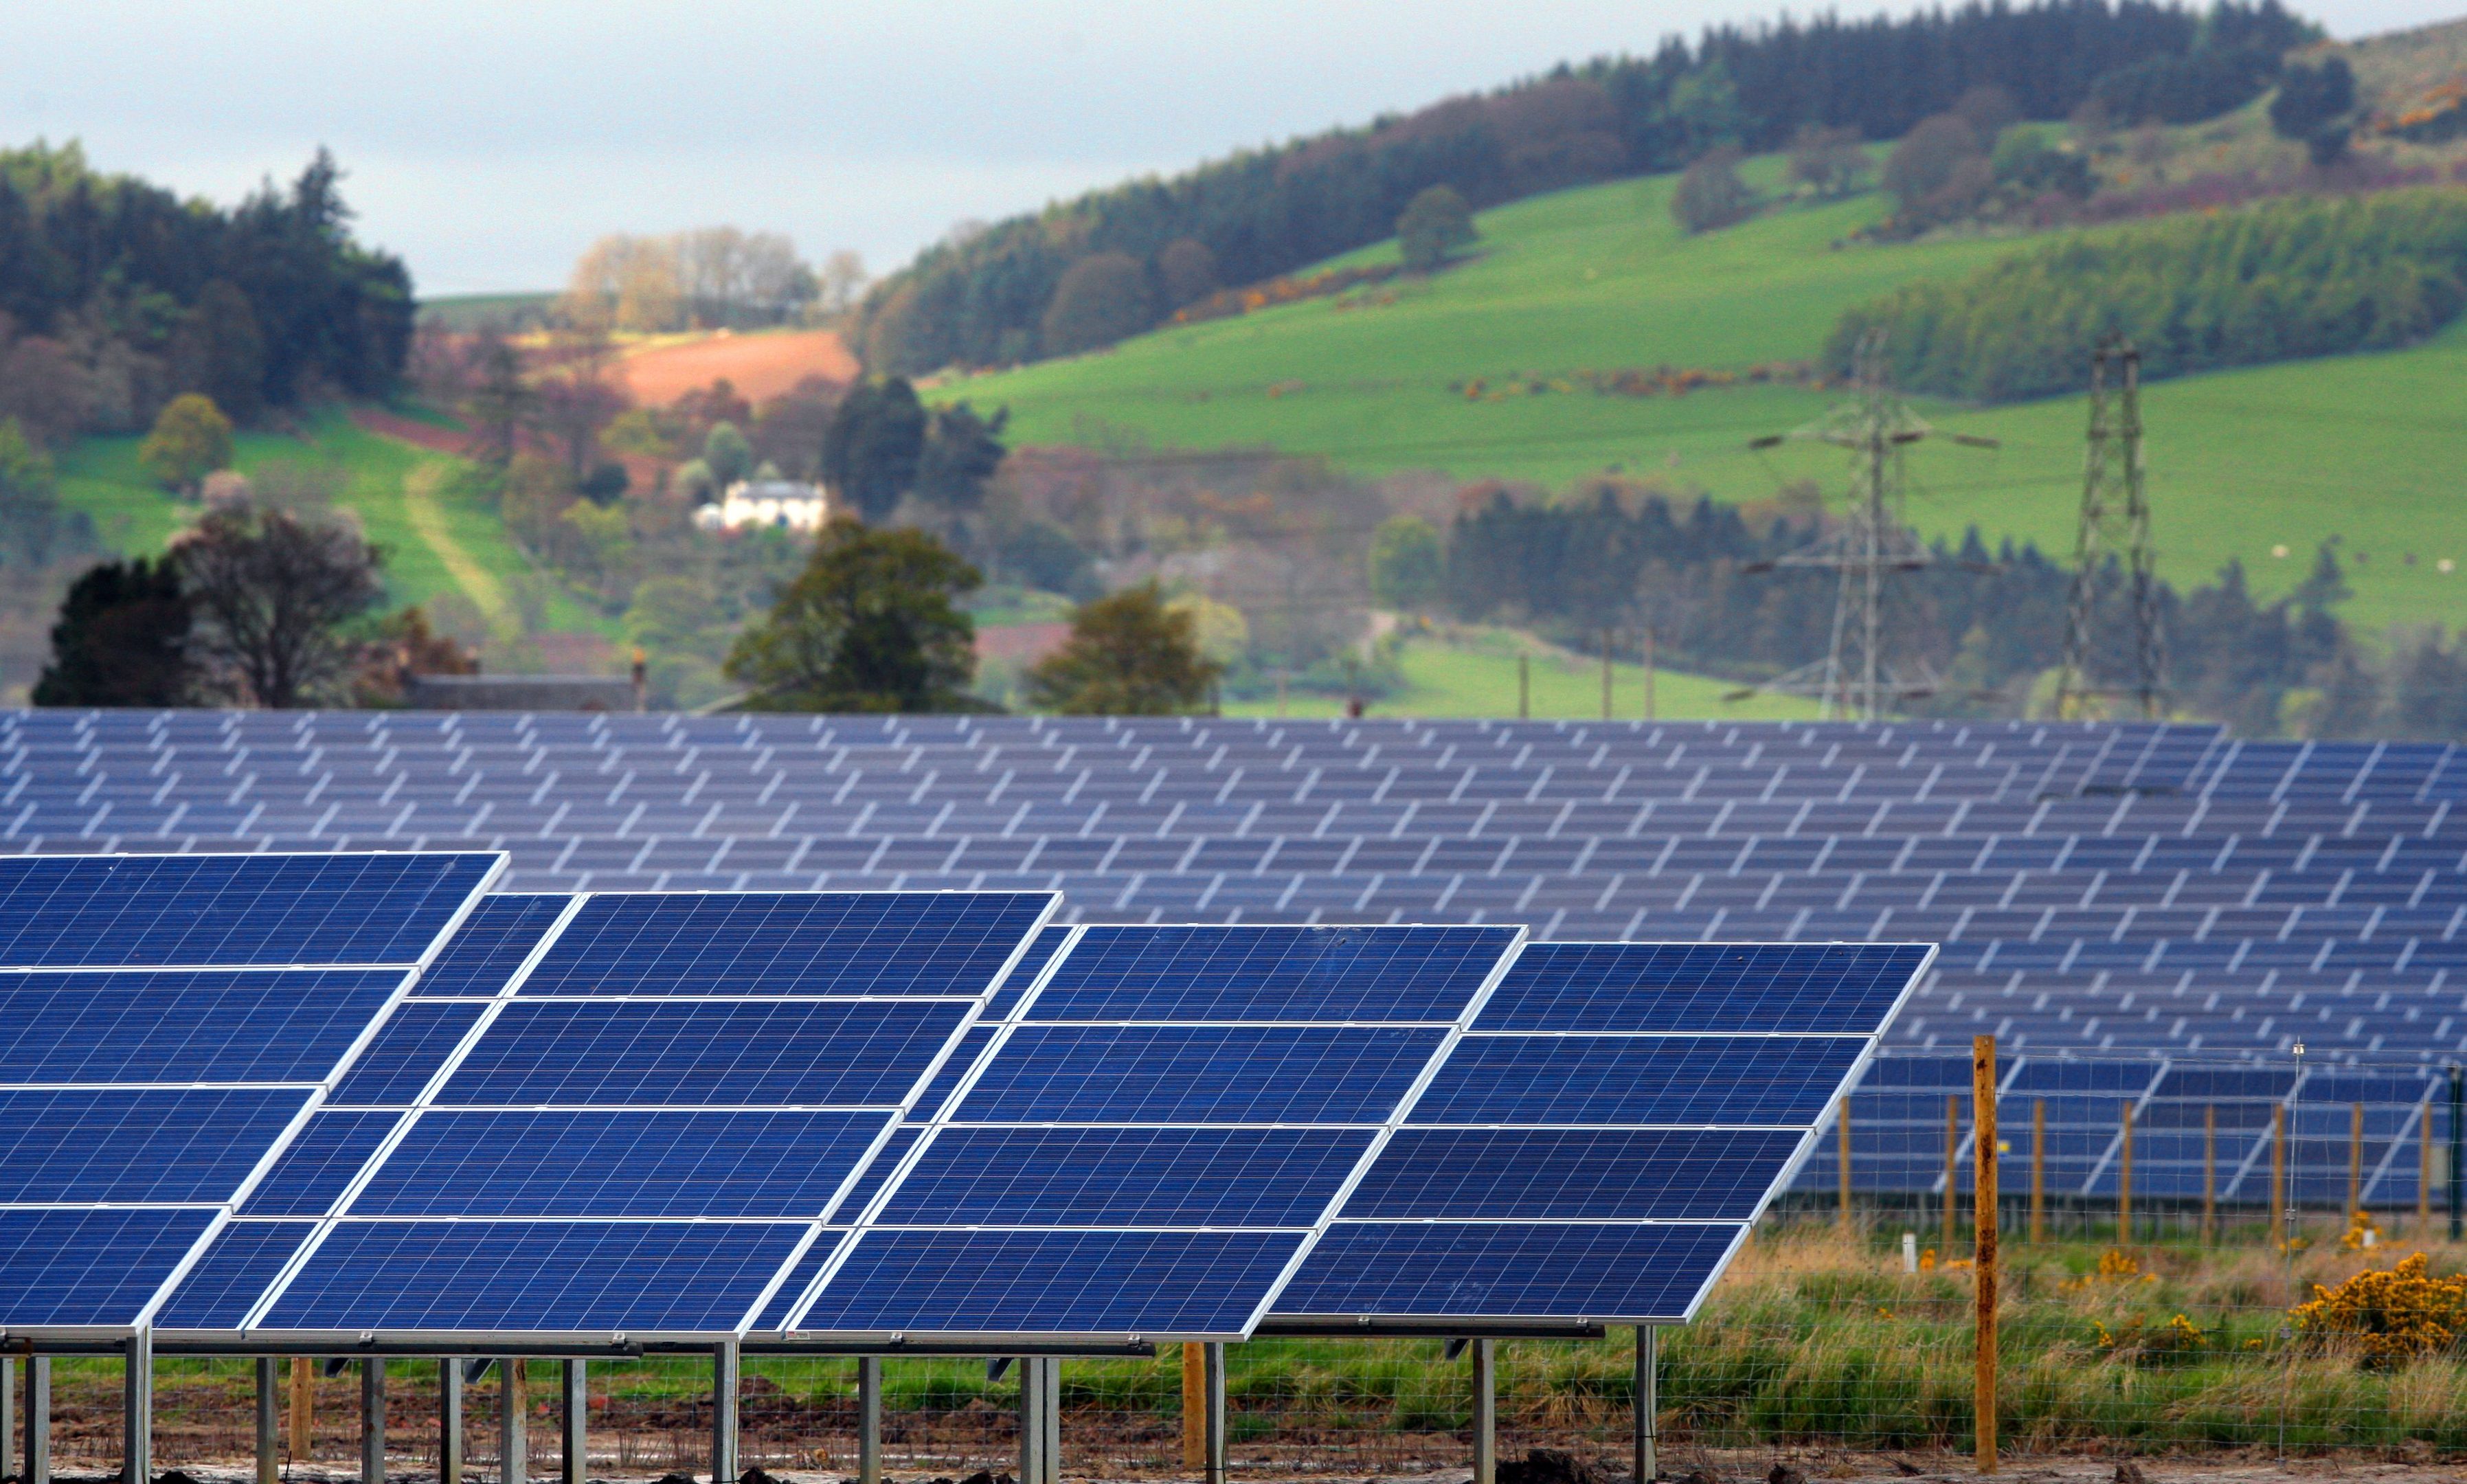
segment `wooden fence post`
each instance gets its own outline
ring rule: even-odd
[[[1840,1221],[1842,1234],[1847,1239],[1854,1231],[1853,1205],[1851,1107],[1848,1095],[1845,1094],[1839,1101],[1838,1123]]]
[[[2033,1126],[2031,1151],[2031,1183],[2029,1239],[2034,1245],[2044,1242],[2044,1153],[2046,1138],[2046,1107],[2044,1099],[2034,1099],[2033,1104]]]
[[[1941,1244],[1942,1261],[1952,1260],[1957,1225],[1958,1118],[1959,1098],[1956,1095],[1947,1097],[1944,1152],[1944,1191]]]
[[[2207,1246],[2215,1242],[2216,1217],[2216,1122],[2214,1106],[2206,1106],[2204,1131],[2202,1244]]]
[[[1976,1300],[1975,1422],[1978,1466],[1982,1474],[1997,1472],[1997,1441],[1998,1163],[1996,1122],[1995,1038],[1981,1035],[1974,1039],[1973,1089],[1975,1165],[1974,1220],[1976,1238],[1974,1267]]]
[[[2132,1101],[2128,1099],[2121,1104],[2121,1149],[2117,1203],[2118,1221],[2117,1243],[2119,1246],[2130,1244],[2131,1239],[2131,1194],[2133,1166],[2134,1108]]]

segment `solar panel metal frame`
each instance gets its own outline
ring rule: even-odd
[[[1775,1175],[1750,1215],[1738,1221],[1731,1242],[1696,1290],[1676,1322],[1691,1322],[1773,1201],[1790,1190],[1827,1131],[1836,1125],[1844,1097],[1858,1085],[1879,1055],[1882,1041],[1935,964],[1939,947],[1932,943],[1883,944],[1843,942],[1840,947],[1910,947],[1925,950],[1872,1031],[1810,1033],[1768,1030],[1668,1034],[1673,1038],[1768,1039],[1822,1038],[1861,1039],[1865,1043],[1826,1102],[1824,1110],[1800,1135],[1797,1148]],[[1672,1323],[1670,1315],[1551,1314],[1464,1316],[1272,1312],[1254,1330],[1260,1336],[1356,1336],[1366,1337],[1423,1337],[1480,1334],[1496,1336],[1593,1337],[1616,1323]],[[1664,1219],[1570,1223],[1605,1226],[1729,1225],[1732,1222]],[[1638,939],[1606,947],[1698,948],[1720,946],[1694,942],[1661,943]],[[1509,967],[1534,940],[1528,937],[1505,960]],[[1334,1222],[1343,1222],[1342,1201]],[[1742,943],[1741,947],[1784,946]],[[1792,944],[1796,947],[1824,947],[1820,944]],[[1573,940],[1552,940],[1554,947]]]
[[[269,852],[249,859],[286,857],[325,860],[344,856],[487,856],[492,861],[416,958],[402,963],[196,966],[8,967],[1,973],[74,973],[192,971],[269,973],[328,971],[338,969],[400,970],[399,981],[273,1142],[264,1151],[158,1284],[130,1325],[17,1325],[0,1331],[11,1341],[36,1344],[55,1353],[115,1349],[134,1334],[152,1330],[152,1318],[234,1220],[236,1212],[306,1127],[313,1113],[365,1050],[488,892],[509,868],[509,856],[503,851]],[[35,1209],[138,1210],[176,1211],[151,1202],[46,1203]],[[105,855],[31,856],[28,859],[191,859],[199,857],[166,854],[117,852]],[[204,1210],[204,1202],[179,1209]],[[148,1084],[175,1088],[181,1084]]]

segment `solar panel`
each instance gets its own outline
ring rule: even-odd
[[[260,1193],[263,1176],[307,1130],[328,1135],[316,1113],[360,1059],[504,857],[481,854],[212,857],[27,857],[0,863],[0,1326],[20,1334],[142,1325],[166,1283]]]

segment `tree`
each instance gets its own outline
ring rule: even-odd
[[[2314,66],[2301,62],[2288,62],[2281,72],[2278,89],[2268,109],[2274,130],[2283,138],[2311,142],[2342,119],[2356,105],[2353,72],[2344,58],[2334,56]]]
[[[1395,516],[1385,521],[1374,531],[1369,558],[1370,586],[1374,599],[1390,609],[1420,610],[1438,598],[1444,574],[1440,536],[1429,522],[1413,516]]]
[[[1854,127],[1823,127],[1811,125],[1802,126],[1793,142],[1787,161],[1791,178],[1808,187],[1820,197],[1832,198],[1848,194],[1868,172],[1870,161]]]
[[[1075,610],[1071,635],[1064,646],[1029,672],[1026,688],[1031,706],[1066,715],[1177,715],[1201,710],[1222,668],[1202,654],[1195,617],[1190,611],[1169,608],[1153,581],[1082,605]]]
[[[914,491],[919,498],[954,515],[970,512],[983,503],[985,483],[994,474],[1007,452],[1000,438],[1007,420],[1007,409],[998,409],[990,419],[982,417],[963,401],[932,412],[928,435],[918,463]]]
[[[1986,83],[1972,86],[1964,92],[1950,111],[1970,124],[1982,146],[1992,151],[1994,143],[2004,131],[2022,118],[2020,106],[2009,90],[1996,84]]]
[[[1215,256],[1204,243],[1187,236],[1168,242],[1157,257],[1157,275],[1167,309],[1177,309],[1209,296],[1221,286]]]
[[[39,706],[173,707],[192,700],[193,672],[187,649],[193,618],[174,557],[102,562],[87,571],[71,583],[51,632],[52,657],[32,691],[32,700]]]
[[[748,477],[754,464],[754,452],[750,443],[733,422],[724,421],[713,425],[705,438],[702,459],[717,488],[724,492],[728,487]]]
[[[1475,241],[1478,236],[1466,199],[1450,186],[1435,185],[1418,192],[1396,219],[1395,230],[1403,263],[1411,272],[1432,272],[1442,266],[1453,251]]]
[[[1972,124],[1951,113],[1933,116],[1913,127],[1890,156],[1883,176],[1884,187],[1895,196],[1904,220],[1915,224],[1950,219],[1968,208],[1993,185],[1993,171]]]
[[[473,454],[484,463],[503,468],[519,450],[522,435],[536,414],[536,400],[525,377],[520,354],[500,325],[488,322],[476,332],[471,360],[470,388],[461,408],[473,429]]]
[[[820,294],[817,306],[824,313],[834,316],[847,313],[857,305],[869,278],[861,255],[853,250],[841,249],[832,253],[826,261],[820,274]]]
[[[267,348],[254,308],[247,295],[229,280],[217,279],[206,284],[192,308],[174,331],[170,349],[174,384],[184,391],[204,393],[230,416],[240,422],[252,422],[263,408]]]
[[[870,522],[888,516],[902,494],[914,486],[927,433],[927,416],[907,379],[894,377],[885,381],[862,383],[850,390],[834,414],[823,448],[822,476],[841,506]]]
[[[1746,218],[1754,209],[1754,196],[1736,171],[1741,155],[1735,147],[1724,146],[1709,151],[1684,171],[1671,197],[1670,212],[1686,233],[1695,234],[1726,227]]]
[[[57,472],[49,455],[28,439],[12,419],[0,419],[0,562],[28,567],[44,567],[61,556],[91,545],[91,523],[82,513],[64,512],[57,499]]]
[[[234,458],[233,424],[209,397],[194,392],[181,395],[166,404],[139,451],[140,464],[162,487],[193,496],[207,474],[231,467]]]
[[[1048,354],[1070,354],[1106,346],[1147,329],[1157,318],[1146,271],[1138,260],[1120,252],[1099,252],[1081,258],[1062,274],[1044,315],[1041,327],[1043,347]]]
[[[219,678],[235,684],[248,702],[273,709],[288,709],[310,699],[351,669],[351,652],[342,627],[371,609],[384,595],[379,573],[384,555],[345,523],[240,504],[210,512],[176,549],[179,571],[197,622],[190,651]]]
[[[981,586],[982,574],[928,534],[913,530],[877,530],[839,517],[821,531],[804,570],[783,589],[764,619],[740,636],[726,659],[726,674],[752,688],[748,705],[759,710],[883,713],[983,709],[983,703],[964,693],[975,669],[973,622],[954,600]]]

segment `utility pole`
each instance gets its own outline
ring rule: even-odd
[[[1764,450],[1795,438],[1821,441],[1850,450],[1853,475],[1840,525],[1809,546],[1775,561],[1774,567],[1811,567],[1838,571],[1839,584],[1828,651],[1823,661],[1792,672],[1761,689],[1817,696],[1824,719],[1878,719],[1892,700],[1933,693],[1933,677],[1896,675],[1884,662],[1885,575],[1922,568],[1933,559],[1924,545],[1903,522],[1903,452],[1909,445],[1936,435],[1968,446],[1996,447],[1995,440],[1941,433],[1913,414],[1888,386],[1882,331],[1869,331],[1862,339],[1854,358],[1860,397],[1820,421],[1790,433],[1756,439],[1749,446]]]
[[[2055,709],[2060,719],[2098,715],[2097,696],[2131,696],[2144,719],[2157,719],[2164,713],[2164,656],[2145,482],[2139,394],[2139,354],[2130,341],[2112,335],[2098,343],[2093,357],[2085,476],[2072,581]],[[2094,677],[2098,582],[2107,562],[2120,559],[2126,568],[2133,612],[2134,672],[2131,684],[2100,685]],[[2111,373],[2116,385],[2111,401]]]

